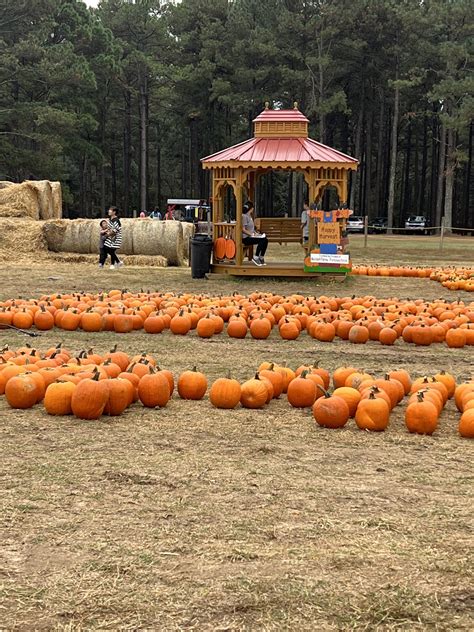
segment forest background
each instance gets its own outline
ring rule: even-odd
[[[470,0],[184,0],[175,3],[156,0],[100,0],[94,8],[79,0],[0,0],[0,180],[48,179],[62,182],[66,216],[98,216],[110,203],[120,206],[127,215],[158,206],[163,209],[168,197],[208,198],[209,174],[200,169],[200,158],[252,136],[252,120],[269,100],[273,107],[292,107],[295,100],[310,120],[310,136],[358,158],[361,167],[351,180],[350,205],[358,215],[387,216],[399,227],[410,214],[425,214],[436,227],[444,216],[446,225],[474,227],[474,187],[472,171],[474,101],[472,4]],[[298,214],[305,194],[301,176],[277,172],[262,179],[256,206],[267,215]]]

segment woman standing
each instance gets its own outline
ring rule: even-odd
[[[118,259],[117,252],[120,248],[122,244],[122,234],[121,223],[119,217],[119,209],[113,206],[108,209],[108,225],[109,233],[105,241],[105,250],[107,254],[110,254],[111,260],[110,269],[115,269],[122,266],[123,262]]]

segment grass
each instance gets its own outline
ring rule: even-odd
[[[136,407],[117,419],[91,422],[48,417],[39,409],[12,413],[1,399],[1,505],[0,628],[11,630],[184,630],[473,630],[474,624],[472,533],[473,526],[472,445],[456,436],[458,414],[450,402],[433,437],[411,436],[404,430],[402,406],[394,410],[388,430],[381,435],[363,434],[351,423],[340,432],[316,429],[308,412],[289,409],[283,398],[262,411],[217,411],[206,401],[194,403],[173,399],[165,410],[151,411]],[[419,350],[402,344],[384,348],[374,344],[355,346],[340,342],[327,345],[305,338],[286,343],[273,334],[267,341],[183,338],[135,333],[119,339],[124,350],[151,352],[176,373],[195,363],[213,380],[229,366],[240,380],[247,378],[261,361],[268,358],[294,366],[316,358],[328,369],[349,362],[381,375],[385,368],[404,366],[417,375],[445,367],[461,379],[472,373],[472,352],[439,346]],[[192,280],[188,270],[126,268],[114,272],[45,261],[28,267],[6,262],[0,299],[69,290],[146,287],[201,292],[248,292],[256,288],[284,292],[458,298],[430,280],[355,277],[345,284],[264,280]],[[372,237],[367,260],[376,260],[390,252],[393,262],[435,262],[430,238],[417,238],[417,248],[399,238]],[[104,351],[116,341],[116,335],[49,332],[33,343],[43,348],[61,340],[75,350],[88,345]],[[441,264],[461,260],[466,246],[449,241]],[[17,347],[26,340],[11,332],[0,332],[1,340]],[[354,258],[361,257],[361,239],[352,238]],[[291,256],[290,246],[273,255]]]

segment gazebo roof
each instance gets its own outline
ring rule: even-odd
[[[267,108],[254,119],[254,138],[250,139],[201,159],[203,168],[211,169],[221,167],[226,167],[299,169],[324,167],[350,169],[356,169],[358,164],[357,159],[309,138],[308,133],[308,120],[296,107],[292,110],[271,110]]]
[[[309,138],[253,138],[202,159],[204,168],[210,168],[217,163],[238,163],[238,166],[270,166],[276,163],[283,168],[289,165],[285,163],[337,163],[337,165],[331,164],[331,166],[339,166],[347,168],[356,168],[358,161],[350,156]]]

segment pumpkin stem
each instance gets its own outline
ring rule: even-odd
[[[417,398],[419,402],[423,402],[424,400],[424,392],[420,390],[420,391],[417,392]]]
[[[94,373],[91,379],[94,381],[99,381],[100,374],[98,370],[94,370]]]

